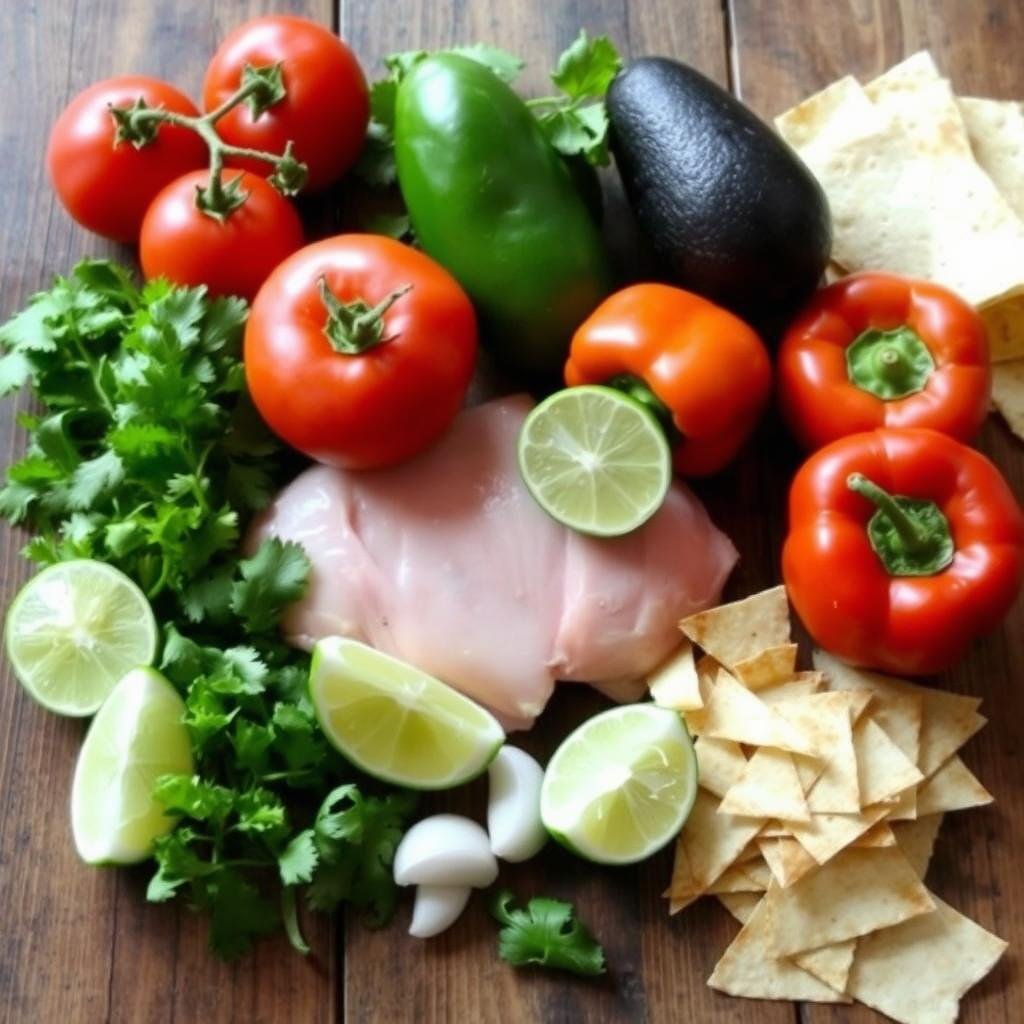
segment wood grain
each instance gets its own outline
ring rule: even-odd
[[[77,861],[68,826],[69,783],[84,725],[46,713],[25,696],[3,662],[0,666],[0,915],[0,1021],[145,1024],[176,1021],[327,1022],[336,1018],[334,933],[328,921],[315,922],[310,937],[320,956],[320,965],[293,955],[285,940],[264,943],[251,958],[228,968],[206,951],[205,925],[185,910],[145,903],[146,868],[128,872],[90,869]],[[48,128],[70,96],[92,82],[121,72],[139,72],[167,78],[197,96],[205,66],[224,32],[247,17],[273,10],[297,12],[331,25],[332,0],[240,0],[212,4],[203,0],[142,4],[113,0],[49,1],[36,4],[0,3],[0,57],[4,94],[0,118],[5,186],[0,197],[0,317],[21,308],[28,296],[84,255],[112,255],[129,260],[132,255],[76,228],[54,199],[42,169]],[[30,568],[16,555],[25,538],[4,528],[0,534],[0,568],[4,603],[27,577]],[[21,451],[23,439],[13,420],[22,400],[0,404],[0,463],[6,465]]]

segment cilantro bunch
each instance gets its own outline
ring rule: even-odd
[[[311,908],[328,911],[344,900],[364,909],[375,924],[388,919],[396,898],[389,865],[413,802],[403,793],[364,794],[351,780],[352,771],[323,739],[306,695],[309,655],[286,647],[277,636],[280,615],[305,589],[310,564],[300,546],[271,539],[246,558],[238,548],[246,525],[293,469],[247,400],[240,343],[247,310],[241,299],[209,299],[202,288],[176,288],[161,280],[137,286],[129,271],[108,261],[83,261],[0,328],[0,395],[31,385],[39,411],[19,417],[30,436],[26,456],[11,466],[0,494],[0,516],[35,531],[23,553],[42,565],[75,558],[97,558],[121,568],[144,589],[164,627],[160,668],[184,695],[196,775],[162,777],[156,795],[179,824],[157,843],[148,899],[161,902],[180,895],[209,918],[211,948],[227,958],[245,951],[255,938],[283,925],[294,945],[304,951],[295,893],[303,885]]]

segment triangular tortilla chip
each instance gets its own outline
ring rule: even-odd
[[[922,816],[967,809],[972,807],[983,806],[993,802],[993,797],[966,766],[959,756],[954,755],[919,789],[917,797],[917,814]]]
[[[735,663],[732,667],[733,673],[737,679],[750,689],[758,690],[765,686],[777,683],[792,677],[795,671],[798,649],[796,644],[788,643],[767,648],[755,655]]]
[[[763,893],[767,887],[767,882],[755,876],[758,872],[749,872],[744,865],[734,864],[719,876],[717,880],[711,884],[707,890],[708,895],[717,895],[735,893]]]
[[[810,854],[805,851],[798,841],[790,837],[758,839],[758,843],[767,865],[774,879],[780,887],[786,888],[811,871],[817,869],[818,864]]]
[[[816,671],[796,672],[791,677],[782,681],[764,686],[756,691],[759,698],[767,704],[773,705],[785,700],[806,696],[816,693],[821,689],[824,679],[824,674]]]
[[[990,972],[1007,948],[1007,944],[935,897],[935,910],[860,939],[848,981],[848,990],[856,999],[904,1024],[952,1024],[957,1019],[960,1000],[967,991]]]
[[[748,920],[716,965],[708,983],[711,987],[730,995],[755,998],[825,1002],[849,1001],[830,987],[786,959],[774,959],[770,944],[772,923],[764,899],[754,909]]]
[[[861,803],[865,806],[883,801],[896,796],[923,781],[924,776],[913,762],[908,759],[883,729],[870,716],[865,716],[858,723],[853,732],[853,741],[856,758]]]
[[[882,848],[896,845],[896,838],[889,824],[883,820],[872,827],[850,845],[856,848]]]
[[[705,735],[698,738],[694,745],[697,757],[699,786],[720,798],[742,777],[747,761],[739,744],[729,740],[716,739]]]
[[[757,655],[767,648],[790,643],[790,619],[785,587],[779,586],[747,598],[698,613],[679,622],[680,628],[688,638],[727,667]]]
[[[931,911],[935,905],[899,848],[846,850],[815,872],[810,873],[786,889],[772,885],[765,896],[765,904],[772,920],[771,941],[776,956],[787,956],[871,933]]]
[[[957,97],[957,103],[966,128],[974,156],[1018,215],[1024,217],[1024,172],[1021,165],[1021,155],[1024,151],[1024,103],[977,98]]]
[[[674,867],[670,885],[666,894],[670,899],[670,912],[675,913],[700,896],[738,857],[764,824],[763,819],[750,819],[717,813],[718,799],[699,789],[695,803],[687,822],[676,843]]]
[[[808,823],[790,822],[790,832],[819,864],[825,864],[851,844],[888,813],[886,804],[867,808],[855,815],[839,814],[813,814]]]
[[[911,788],[900,794],[894,802],[884,801],[864,810],[876,808],[880,806],[888,806],[888,810],[885,816],[886,820],[893,822],[913,820],[917,818],[917,789]]]
[[[738,892],[740,893],[721,893],[716,895],[719,901],[740,924],[746,924],[762,897],[761,893]]]
[[[762,747],[757,750],[746,764],[743,774],[725,795],[719,808],[719,813],[728,813],[753,817],[768,817],[786,820],[808,821],[809,815],[808,807],[792,755],[787,752],[769,747]]]
[[[792,958],[796,965],[841,994],[845,994],[849,973],[853,963],[857,940],[853,939],[798,954]]]
[[[993,401],[1010,428],[1016,436],[1024,440],[1024,358],[1009,362],[1000,363],[993,367]],[[1022,313],[1022,329],[1024,326],[1024,313]],[[1020,337],[1024,340],[1024,329]]]
[[[892,823],[891,827],[897,843],[904,853],[918,877],[923,880],[926,876],[933,852],[936,839],[944,816],[941,813],[922,817],[914,821]]]
[[[813,742],[805,737],[774,710],[766,705],[751,691],[746,688],[726,672],[721,671],[705,708],[704,735],[759,746],[767,746],[813,756],[817,749]]]
[[[684,639],[683,645],[656,669],[646,677],[646,683],[655,704],[679,711],[697,710],[703,707],[703,698],[701,693],[692,644]]]

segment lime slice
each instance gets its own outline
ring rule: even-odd
[[[183,722],[186,707],[175,688],[154,669],[142,668],[130,671],[117,684],[91,724],[80,751],[73,780],[71,805],[74,842],[81,858],[88,863],[130,864],[150,856],[154,840],[172,830],[175,821],[152,795],[156,779],[165,774],[192,774],[193,766],[188,732]]]
[[[667,844],[679,831],[689,815],[696,796],[698,773],[694,747],[679,713],[647,703],[614,708],[585,721],[558,748],[546,770],[541,797],[541,817],[547,829],[558,841],[583,857],[599,863],[624,864],[643,860]]]
[[[597,536],[618,536],[638,528],[660,508],[672,478],[671,456],[661,425],[640,404],[613,388],[586,385],[556,392],[531,410],[519,434],[518,456],[521,474],[533,498],[557,521],[577,531]]]
[[[310,679],[311,698],[319,724],[330,742],[351,762],[374,777],[406,787],[428,790],[449,788],[472,779],[484,771],[504,741],[504,732],[494,716],[450,687],[410,665],[351,639],[332,637],[320,641],[314,649]]]
[[[63,715],[86,716],[95,713],[121,677],[132,668],[153,662],[158,642],[158,628],[144,593],[122,572],[100,561],[77,560],[59,563],[41,571],[22,588],[8,610],[6,625],[6,650],[16,675],[29,693],[47,709]]]

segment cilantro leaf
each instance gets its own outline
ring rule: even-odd
[[[281,880],[284,885],[295,885],[301,882],[310,882],[319,861],[314,831],[309,828],[294,835],[279,857],[278,863]]]
[[[515,966],[533,965],[563,970],[582,975],[599,975],[605,972],[605,961],[603,949],[575,917],[572,904],[539,896],[530,900],[524,910],[512,906],[513,894],[503,889],[492,900],[491,913],[502,925],[499,935],[499,956]]]
[[[283,542],[276,538],[271,538],[263,542],[254,556],[239,563],[241,579],[233,584],[231,596],[231,610],[245,622],[250,630],[257,632],[264,631],[274,624],[285,606],[301,597],[306,588],[310,563],[301,546],[293,542]]]
[[[622,61],[615,47],[607,37],[599,36],[591,40],[585,30],[581,30],[577,37],[560,56],[551,78],[555,85],[574,101],[604,96],[613,79],[622,66]]]

